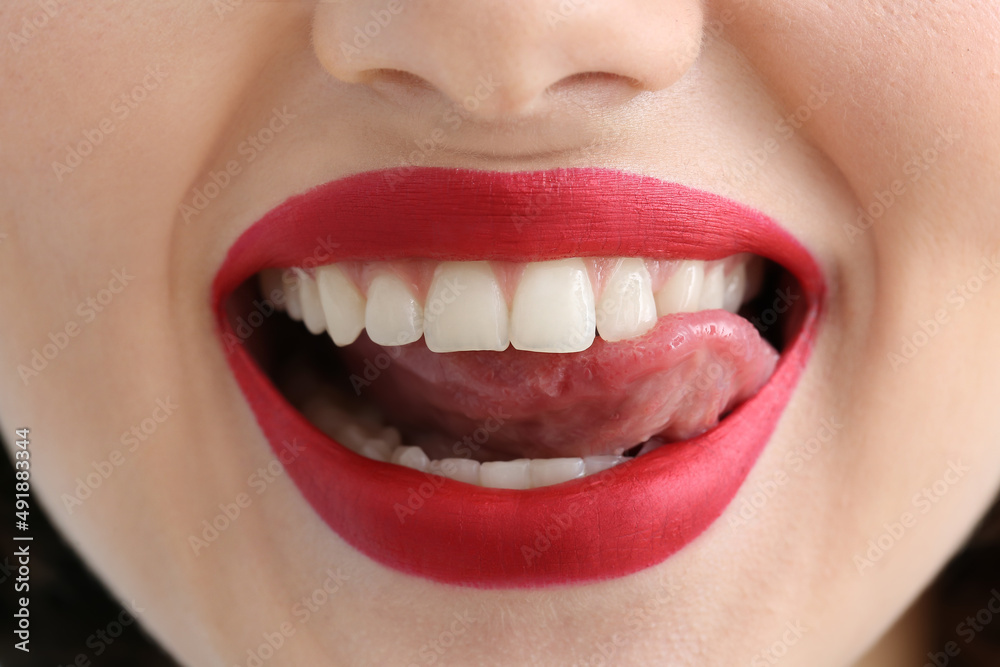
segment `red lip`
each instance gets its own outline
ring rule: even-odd
[[[481,587],[525,587],[597,580],[626,575],[661,562],[704,532],[731,501],[771,435],[808,359],[825,288],[822,275],[811,254],[766,215],[724,198],[651,178],[594,168],[515,173],[431,169],[401,169],[358,174],[297,195],[274,209],[236,240],[213,283],[213,302],[221,336],[234,335],[224,310],[225,299],[241,283],[263,268],[325,264],[346,259],[391,259],[404,257],[525,261],[576,256],[629,256],[715,259],[746,251],[777,261],[798,279],[807,303],[804,321],[767,385],[712,430],[692,440],[669,445],[602,473],[551,487],[522,491],[481,488],[362,458],[321,434],[284,400],[241,345],[225,345],[227,359],[263,431],[277,454],[294,439],[305,449],[286,469],[308,502],[335,532],[364,554],[394,569],[439,581]]]

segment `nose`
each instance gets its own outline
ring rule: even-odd
[[[317,58],[330,74],[344,82],[406,89],[411,92],[431,90],[484,119],[518,116],[542,109],[552,92],[564,96],[587,91],[590,99],[623,102],[640,92],[665,89],[682,76],[698,56],[704,21],[701,0],[340,0],[319,2],[314,16],[313,43]]]

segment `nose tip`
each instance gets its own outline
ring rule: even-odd
[[[559,0],[441,0],[432,3],[415,0],[347,0],[335,3],[319,3],[314,16],[313,43],[317,58],[331,75],[345,82],[412,91],[431,90],[482,119],[518,116],[541,110],[552,96],[576,96],[604,104],[620,104],[641,91],[663,90],[682,76],[698,56],[703,26],[703,15],[700,0]]]

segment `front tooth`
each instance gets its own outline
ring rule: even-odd
[[[726,280],[724,270],[724,266],[722,262],[717,262],[706,271],[699,306],[699,310],[709,310],[722,308],[724,303],[726,287]]]
[[[354,284],[337,265],[328,265],[317,269],[316,278],[327,330],[336,346],[344,346],[354,342],[365,327],[365,300]]]
[[[624,457],[616,455],[601,455],[597,456],[592,456],[584,458],[585,475],[590,475],[604,471],[617,465],[624,461]]]
[[[698,311],[704,277],[704,262],[693,260],[685,260],[680,263],[674,273],[660,290],[655,295],[658,317],[683,312],[693,312]]]
[[[423,472],[427,470],[429,463],[429,459],[427,455],[420,447],[410,446],[403,446],[395,449],[392,454],[390,460],[393,463],[414,469]]]
[[[326,326],[326,322],[321,303],[319,290],[315,279],[302,269],[295,269],[298,277],[299,292],[303,321],[307,329],[314,335],[324,333]]]
[[[526,266],[514,296],[510,320],[510,341],[516,349],[536,352],[569,353],[583,351],[594,342],[596,321],[594,295],[586,266],[581,258],[568,259],[531,263]]]
[[[299,280],[296,270],[286,270],[282,272],[282,282],[284,287],[285,303],[287,312],[290,318],[297,321],[303,320],[303,313],[299,290]]]
[[[737,267],[732,270],[726,280],[725,295],[723,303],[723,308],[732,313],[736,313],[742,305],[744,296],[746,292],[747,282],[746,264],[740,263]]]
[[[585,472],[585,466],[582,458],[556,458],[552,459],[542,459],[532,460],[530,466],[530,488],[535,488],[557,484],[583,476]]]
[[[480,480],[480,462],[471,459],[457,458],[449,458],[437,461],[431,461],[428,470],[429,473],[437,474],[458,481],[479,486]]]
[[[605,341],[617,341],[642,335],[647,332],[655,325],[657,317],[655,301],[651,285],[651,278],[643,260],[635,258],[622,259],[609,278],[597,308],[597,331]]]
[[[365,325],[369,336],[373,342],[382,345],[401,345],[417,341],[423,333],[423,315],[422,308],[411,291],[399,277],[391,273],[383,273],[373,279],[368,290],[365,314]]]
[[[519,459],[514,461],[488,462],[480,464],[480,485],[489,488],[518,489],[530,489],[530,459]]]
[[[505,299],[494,274],[487,261],[471,262],[445,262],[437,266],[424,305],[424,336],[427,347],[434,352],[446,352],[476,350],[502,351],[508,347],[508,313]]]

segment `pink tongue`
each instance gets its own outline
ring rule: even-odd
[[[422,341],[397,348],[382,348],[364,336],[343,351],[360,396],[378,401],[389,422],[409,433],[434,433],[421,441],[432,459],[467,455],[470,448],[478,460],[599,455],[633,447],[655,435],[671,441],[692,438],[716,425],[721,415],[752,395],[768,380],[779,356],[746,319],[720,310],[661,317],[656,327],[643,337],[611,344],[599,339],[586,351],[574,354],[546,354],[519,351],[432,353]]]

